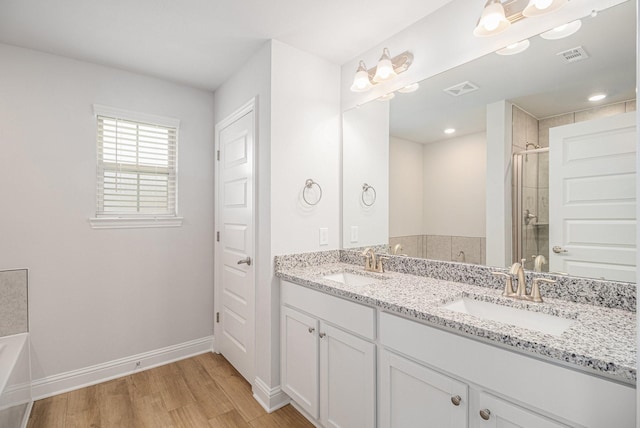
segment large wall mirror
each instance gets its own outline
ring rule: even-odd
[[[493,141],[487,135],[504,135],[511,152],[508,181],[513,192],[505,197],[513,205],[512,230],[504,260],[526,259],[527,269],[622,281],[635,281],[635,204],[636,14],[634,1],[628,1],[582,19],[578,31],[562,39],[558,30],[528,39],[528,48],[518,54],[493,53],[421,82],[417,92],[396,94],[391,100],[376,100],[343,113],[343,248],[378,246],[398,255],[487,265],[487,203],[487,152]],[[606,98],[589,102],[590,96],[602,93]],[[504,114],[496,121],[495,112],[502,109]]]

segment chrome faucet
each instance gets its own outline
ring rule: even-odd
[[[527,293],[526,284],[526,277],[524,267],[525,259],[522,259],[520,263],[516,262],[510,268],[509,273],[499,272],[493,272],[491,273],[497,276],[503,276],[505,279],[505,287],[502,293],[503,296],[521,300],[525,300],[539,303],[543,302],[539,289],[539,283],[547,283],[552,284],[556,281],[544,278],[534,278],[530,294]],[[517,288],[514,292],[513,285],[514,277],[517,281]]]
[[[387,260],[389,257],[382,256],[376,257],[374,250],[369,247],[363,251],[362,255],[365,256],[365,271],[369,271],[383,273],[384,271],[383,260]]]

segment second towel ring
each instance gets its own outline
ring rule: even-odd
[[[307,179],[304,187],[302,193],[303,200],[309,205],[313,206],[318,204],[320,201],[322,197],[322,189],[320,185],[312,179]],[[306,191],[313,188],[313,186],[317,186],[319,193],[319,195],[316,201],[312,203],[307,199],[306,195]]]
[[[372,206],[375,202],[377,197],[377,195],[376,191],[374,187],[369,185],[365,182],[362,187],[362,193],[361,197],[362,201],[363,204],[368,207]],[[365,200],[365,194],[370,190],[374,191],[373,192],[373,198],[369,204]]]

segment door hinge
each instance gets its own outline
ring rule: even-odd
[[[220,240],[220,233],[218,230],[216,233],[216,241],[219,242]]]
[[[217,161],[220,161],[220,150],[217,150]]]
[[[216,323],[219,323],[220,321],[220,314],[218,311],[216,314]]]

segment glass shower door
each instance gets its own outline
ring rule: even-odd
[[[549,232],[548,210],[549,190],[549,163],[548,148],[529,150],[514,154],[513,175],[513,262],[525,259],[525,268],[531,270],[548,271]]]

